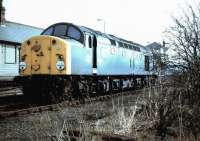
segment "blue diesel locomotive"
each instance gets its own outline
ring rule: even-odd
[[[43,31],[40,36],[33,37],[25,41],[22,45],[20,55],[20,75],[16,79],[23,87],[23,91],[25,95],[50,96],[59,99],[75,97],[75,98],[84,96],[101,94],[109,92],[135,88],[136,87],[145,85],[149,79],[155,76],[152,71],[153,67],[153,60],[152,53],[144,47],[136,43],[122,39],[113,35],[103,33],[94,30],[87,27],[75,25],[70,23],[59,23],[52,25]]]

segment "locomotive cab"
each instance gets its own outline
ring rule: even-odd
[[[33,37],[28,40],[22,44],[20,56],[21,56],[20,67],[20,74],[24,76],[24,75],[28,76],[35,75],[70,75],[71,73],[71,61],[70,63],[71,57],[71,47],[66,40],[69,39],[73,40],[82,44],[83,44],[84,40],[83,42],[84,37],[82,32],[75,26],[71,24],[65,23],[60,23],[51,26],[45,30],[44,30],[40,36]]]

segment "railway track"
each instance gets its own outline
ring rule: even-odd
[[[22,90],[21,86],[17,85],[14,81],[0,81],[0,100],[3,96],[4,97],[15,95],[22,95]]]
[[[8,87],[17,87],[18,86],[15,81],[11,80],[10,81],[8,80],[0,80],[0,88],[1,90]]]
[[[0,98],[3,97],[11,96],[16,95],[22,95],[23,94],[21,88],[17,87],[4,87],[6,88],[1,88],[0,91]]]
[[[0,120],[10,117],[17,116],[22,116],[36,113],[40,113],[46,111],[58,111],[62,109],[71,106],[75,106],[73,107],[84,105],[82,104],[87,104],[99,101],[105,101],[114,97],[124,96],[128,95],[132,95],[138,93],[140,93],[144,90],[142,89],[136,89],[134,90],[128,90],[120,92],[110,94],[101,96],[95,97],[84,98],[80,100],[66,100],[59,103],[54,104],[44,105],[44,103],[33,103],[30,98],[28,99],[22,95],[14,95],[1,98],[0,99]],[[163,85],[157,85],[152,87],[156,88],[154,87],[160,87]],[[167,84],[168,86],[172,84]]]
[[[13,98],[12,101],[10,96],[9,101],[8,103],[4,102],[4,104],[1,103],[0,106],[0,120],[11,117],[28,115],[36,113],[40,113],[46,111],[58,111],[62,109],[70,106],[74,107],[84,105],[82,104],[87,104],[99,101],[105,101],[112,98],[113,97],[123,96],[133,94],[138,92],[142,90],[140,89],[141,90],[137,90],[125,91],[116,93],[109,95],[99,96],[97,97],[85,98],[81,100],[64,101],[59,103],[47,105],[33,104],[34,103],[30,104],[29,101],[31,100],[24,99],[26,98],[22,96],[18,97],[11,97]],[[5,101],[7,97],[3,100],[4,99],[0,99],[0,101]],[[26,103],[22,102],[25,101],[26,101]]]

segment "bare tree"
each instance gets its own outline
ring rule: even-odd
[[[194,9],[192,6],[188,6],[188,9],[183,11],[183,15],[179,18],[177,18],[173,17],[173,18],[175,25],[171,27],[168,31],[169,38],[168,38],[171,45],[177,53],[174,59],[177,61],[173,61],[173,66],[174,66],[184,74],[184,83],[187,89],[192,92],[193,95],[196,99],[196,95],[200,100],[200,8],[198,8]]]
[[[180,115],[181,127],[185,129],[194,135],[197,140],[200,130],[200,121],[199,123],[200,112],[199,108],[200,104],[200,8],[195,8],[188,4],[187,9],[183,10],[182,14],[179,18],[173,17],[174,22],[174,26],[170,27],[167,31],[168,38],[170,45],[176,53],[171,63],[174,68],[180,72],[179,79],[182,85],[185,90],[184,94],[179,95],[179,111],[178,115]]]
[[[3,0],[0,0],[0,13],[2,9],[2,6]],[[1,16],[0,18],[1,20]]]
[[[0,0],[0,24],[2,23],[2,19],[3,17],[2,18],[3,14],[2,16],[3,6],[3,0]]]

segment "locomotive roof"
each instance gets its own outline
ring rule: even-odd
[[[90,28],[83,26],[77,26],[82,30],[80,31],[87,32],[100,36],[106,37],[106,38],[114,40],[120,42],[120,41],[126,43],[133,44],[139,47],[143,46],[137,43],[132,42],[134,41],[129,41],[115,36],[111,34],[106,34],[99,31],[94,30]]]
[[[101,36],[106,38],[109,39],[112,45],[116,45],[116,43],[117,41],[119,45],[123,47],[124,46],[128,48],[130,47],[131,48],[135,50],[140,51],[141,48],[143,48],[143,46],[137,43],[123,39],[110,34],[103,33],[99,31],[92,29],[88,27],[83,26],[79,26],[72,23],[62,22],[58,23],[57,23],[50,26],[46,29],[43,32],[49,28],[50,27],[61,24],[71,25],[76,27],[77,28],[82,32],[86,32],[97,36]]]

